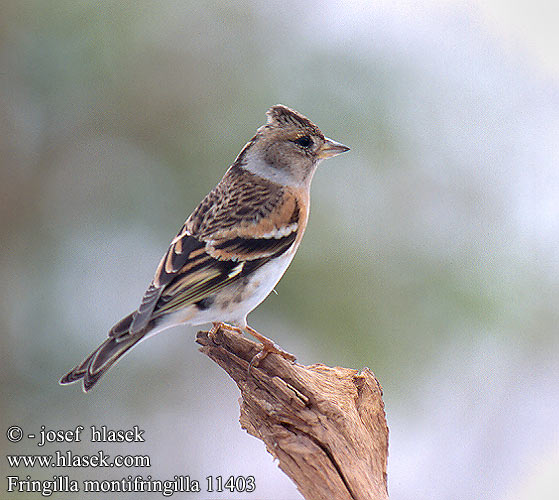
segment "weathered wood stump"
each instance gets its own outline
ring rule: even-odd
[[[271,353],[255,368],[248,371],[249,362],[260,349],[260,344],[226,329],[221,329],[210,339],[207,332],[198,332],[197,339],[201,351],[222,367],[237,384],[242,395],[240,421],[242,428],[265,443],[269,452],[279,461],[279,466],[295,483],[306,500],[379,500],[388,498],[386,472],[388,448],[388,433],[382,397],[382,388],[372,372],[367,368],[360,371],[339,367],[332,368],[319,364],[304,366],[286,360]]]

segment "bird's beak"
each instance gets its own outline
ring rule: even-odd
[[[350,148],[329,138],[325,138],[325,141],[323,145],[320,149],[317,156],[321,159],[325,159],[333,157],[341,153],[348,151]]]

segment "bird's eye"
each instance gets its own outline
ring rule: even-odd
[[[314,144],[313,143],[312,139],[308,136],[304,136],[295,140],[294,142],[304,148],[308,148],[312,146]]]

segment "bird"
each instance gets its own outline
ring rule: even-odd
[[[248,333],[261,342],[261,349],[248,366],[255,366],[271,352],[290,360],[296,359],[248,325],[246,317],[272,292],[291,262],[301,242],[309,216],[311,180],[320,161],[348,151],[348,147],[325,136],[318,127],[302,114],[279,103],[266,110],[267,120],[243,148],[218,184],[197,206],[176,235],[162,258],[138,308],[113,326],[108,333],[108,338],[84,360],[60,379],[60,385],[83,381],[83,392],[89,391],[109,368],[138,343],[168,328],[181,324],[192,325],[211,324],[210,337],[221,328]]]

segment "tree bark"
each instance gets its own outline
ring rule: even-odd
[[[295,483],[306,500],[373,500],[388,499],[386,470],[388,449],[388,433],[382,397],[382,388],[372,372],[367,367],[360,371],[339,367],[332,368],[321,364],[304,366],[290,362],[275,354],[270,354],[248,373],[249,362],[260,350],[260,344],[221,327],[211,338],[206,331],[198,332],[197,341],[203,347],[199,349],[222,367],[237,384],[242,395],[240,421],[242,428],[265,443],[270,454],[279,460],[279,466]]]

